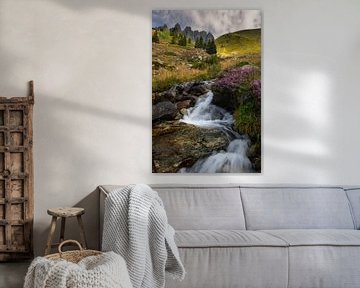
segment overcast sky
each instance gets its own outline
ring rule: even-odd
[[[167,24],[169,28],[174,26],[178,22],[183,30],[186,26],[190,26],[194,30],[204,30],[212,33],[216,38],[224,34],[241,30],[260,28],[261,26],[261,10],[153,10],[152,15],[152,27],[162,26],[163,24]]]

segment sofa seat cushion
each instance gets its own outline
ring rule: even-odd
[[[352,246],[360,246],[360,231],[356,230],[340,229],[301,229],[293,230],[295,229],[287,230],[262,230],[262,232],[275,237],[284,241],[290,246]]]
[[[280,239],[288,243],[289,271],[288,288],[306,288],[310,287],[327,288],[337,288],[341,287],[358,288],[360,281],[360,231],[343,229],[305,229],[301,230],[268,230],[262,231]]]
[[[179,248],[179,254],[186,271],[186,275],[183,281],[174,280],[170,275],[166,280],[165,288],[246,288],[287,288],[288,280],[288,251],[289,247],[262,246],[256,247],[197,247]]]
[[[258,231],[230,230],[180,230],[176,231],[175,238],[177,244],[179,248],[216,247],[239,247],[272,246],[287,247],[288,245],[286,242],[276,237],[264,232]]]

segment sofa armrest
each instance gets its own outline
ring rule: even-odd
[[[101,186],[99,186],[99,194],[100,192],[99,199],[99,238],[99,250],[101,250],[102,244],[103,223],[104,221],[104,210],[105,200],[108,195],[108,192]]]

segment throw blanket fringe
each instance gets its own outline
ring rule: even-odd
[[[134,288],[161,288],[165,286],[165,271],[170,274],[173,278],[181,280],[185,277],[185,271],[180,259],[178,249],[174,240],[174,229],[168,224],[165,210],[162,201],[156,192],[148,186],[144,184],[130,185],[110,193],[105,202],[104,228],[103,232],[102,251],[113,251],[121,255],[126,261],[131,281]]]

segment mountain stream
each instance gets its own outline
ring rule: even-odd
[[[180,121],[189,124],[204,128],[212,128],[219,129],[228,136],[229,143],[225,151],[215,151],[209,156],[198,160],[192,167],[186,168],[182,168],[178,171],[181,173],[228,173],[251,172],[254,170],[251,162],[247,156],[247,153],[251,143],[247,137],[239,134],[232,129],[232,125],[234,122],[233,116],[224,109],[212,104],[213,93],[210,91],[199,97],[195,105],[187,110],[187,112]]]

